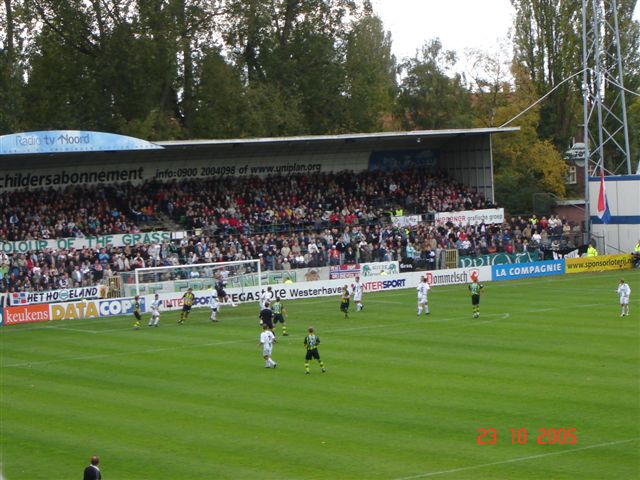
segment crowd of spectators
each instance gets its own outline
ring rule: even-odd
[[[482,196],[472,189],[450,181],[443,174],[418,169],[390,172],[376,171],[304,174],[284,176],[226,178],[190,181],[165,185],[164,204],[168,213],[187,228],[202,228],[210,232],[255,233],[313,229],[317,231],[326,228],[375,223],[387,210],[400,208],[403,212],[424,214],[485,208],[489,206]]]
[[[148,216],[152,216],[155,206],[153,199],[141,194],[138,188],[131,186],[115,187],[74,185],[61,190],[48,189],[13,191],[0,193],[0,241],[14,241],[93,236],[124,233],[136,233],[140,231],[135,222],[146,221]]]
[[[479,255],[502,252],[517,253],[566,244],[573,227],[559,218],[513,218],[500,225],[455,226],[451,224],[435,225],[430,215],[438,211],[451,211],[491,207],[478,194],[439,175],[416,171],[394,173],[366,172],[355,174],[324,174],[277,177],[204,180],[135,186],[87,188],[77,187],[59,192],[49,191],[45,197],[21,192],[0,196],[12,237],[3,230],[0,239],[46,238],[44,232],[53,238],[73,233],[77,236],[138,231],[131,219],[143,221],[160,208],[191,231],[191,235],[176,241],[135,246],[72,250],[52,250],[12,254],[0,253],[0,292],[37,291],[93,285],[119,273],[142,267],[259,259],[264,270],[287,270],[295,268],[395,260],[412,262],[422,268],[438,268],[442,250],[457,249],[461,255]],[[414,226],[394,227],[389,220],[388,208],[423,215],[424,221]],[[82,202],[68,202],[69,196],[86,199]],[[16,194],[25,202],[13,200]],[[19,221],[10,223],[13,215]]]

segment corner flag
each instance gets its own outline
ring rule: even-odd
[[[597,215],[604,225],[610,223],[611,217],[610,212],[606,195],[605,183],[603,171],[601,169],[600,178],[600,187],[597,208]]]

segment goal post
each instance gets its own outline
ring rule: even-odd
[[[217,282],[222,279],[228,288],[262,287],[260,259],[249,260],[192,264],[157,267],[146,267],[135,269],[125,288],[126,295],[148,295],[158,293],[172,293],[186,291],[189,287],[196,291],[214,289]]]

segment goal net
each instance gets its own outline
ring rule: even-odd
[[[223,262],[139,268],[122,276],[122,288],[124,296],[145,295],[160,293],[168,293],[183,292],[190,288],[197,291],[214,289],[217,282],[221,280],[225,283],[225,288],[237,288],[241,291],[248,287],[262,286],[260,260],[245,260],[239,261]]]

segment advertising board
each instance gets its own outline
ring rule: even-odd
[[[35,305],[13,306],[5,308],[3,325],[9,325],[25,323],[42,322],[51,320],[49,306],[48,304],[39,304]]]
[[[565,259],[556,260],[524,263],[505,265],[494,265],[491,267],[492,271],[492,281],[507,280],[511,280],[523,278],[537,277],[555,275],[563,275],[565,272]]]
[[[566,265],[566,273],[570,274],[590,272],[596,272],[608,270],[621,270],[633,268],[633,258],[632,254],[618,254],[616,255],[606,255],[594,257],[568,258],[565,259]]]
[[[42,292],[21,292],[9,294],[9,303],[14,306],[19,305],[25,305],[41,303],[61,302],[93,299],[100,297],[100,287],[96,286],[84,287],[46,291]]]

